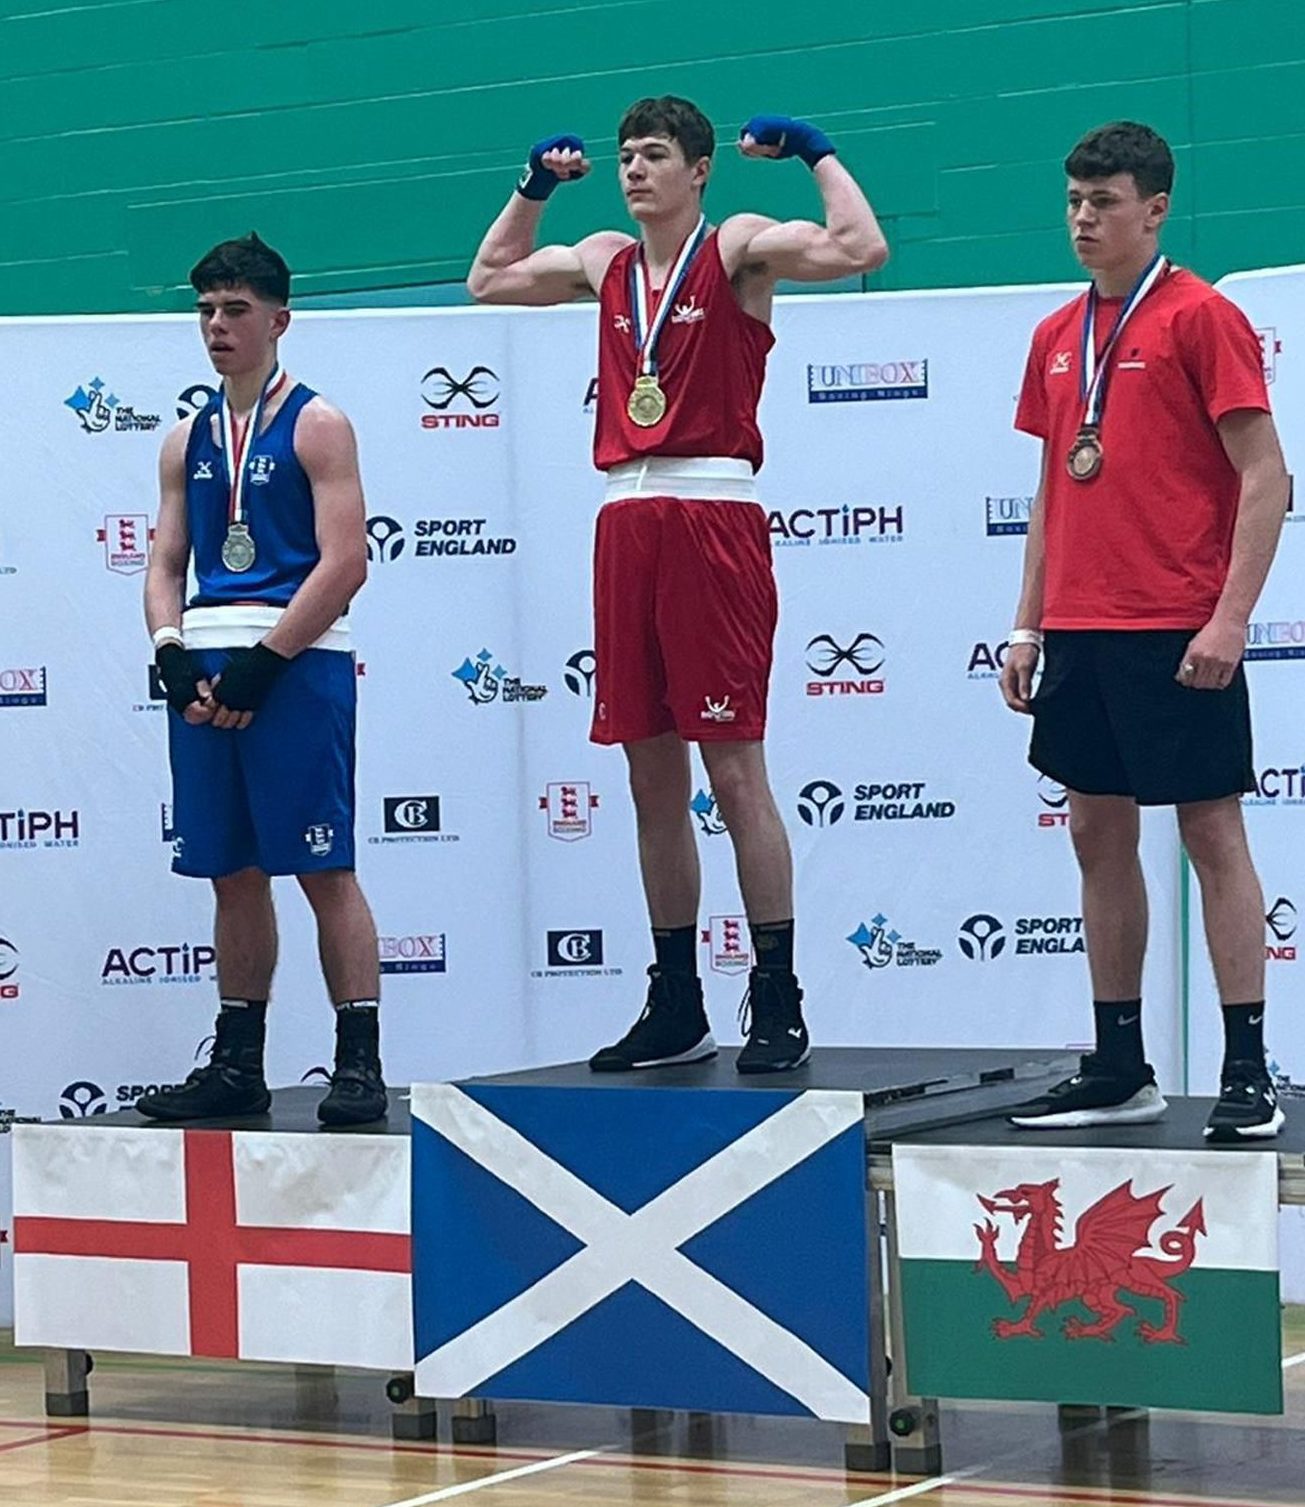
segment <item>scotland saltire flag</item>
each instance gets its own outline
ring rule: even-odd
[[[533,1400],[802,1416],[867,1423],[869,1347],[863,1101],[860,1093],[652,1088],[578,1089],[467,1083],[413,1087],[413,1253],[417,1391],[424,1396]]]

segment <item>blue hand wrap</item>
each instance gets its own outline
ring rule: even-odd
[[[751,118],[740,131],[740,138],[749,134],[759,145],[779,147],[779,158],[797,156],[812,168],[824,157],[836,153],[833,144],[823,131],[808,122],[784,116],[770,115],[759,115]]]
[[[517,185],[517,192],[527,199],[545,201],[561,181],[555,173],[542,165],[541,158],[548,150],[567,149],[583,152],[584,144],[581,138],[567,133],[544,138],[532,147],[525,168]]]

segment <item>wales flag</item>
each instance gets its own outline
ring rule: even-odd
[[[918,1395],[1268,1413],[1283,1412],[1277,1241],[1277,1156],[1272,1151],[1227,1153],[1021,1146],[1011,1148],[895,1145],[893,1159],[908,1379]]]

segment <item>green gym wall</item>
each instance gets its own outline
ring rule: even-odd
[[[288,256],[299,296],[324,304],[462,301],[461,281],[480,234],[502,202],[533,139],[564,130],[583,135],[596,164],[592,178],[556,193],[545,221],[550,240],[624,222],[615,182],[615,124],[625,104],[646,92],[687,94],[715,120],[720,141],[708,204],[714,218],[745,207],[785,217],[818,214],[818,198],[801,164],[741,161],[730,146],[741,122],[757,111],[804,115],[821,123],[867,189],[892,241],[892,260],[869,286],[907,288],[1056,280],[1076,275],[1062,225],[1064,153],[1083,130],[1115,117],[1140,118],[1174,145],[1179,177],[1165,244],[1173,257],[1212,280],[1234,269],[1305,261],[1305,0],[931,0],[818,0],[680,4],[660,0],[234,0],[209,6],[170,0],[0,0],[0,314],[171,310],[188,307],[185,271],[214,240],[255,228]]]

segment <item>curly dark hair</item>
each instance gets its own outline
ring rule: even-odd
[[[1077,143],[1064,162],[1064,170],[1069,177],[1086,180],[1106,178],[1121,173],[1131,174],[1140,195],[1147,197],[1172,191],[1175,170],[1172,153],[1166,141],[1149,127],[1132,121],[1118,121],[1101,126],[1088,133]]]

